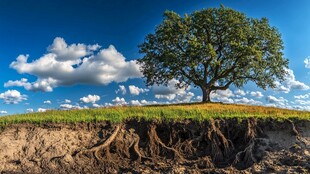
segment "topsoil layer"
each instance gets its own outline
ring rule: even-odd
[[[217,119],[203,122],[198,122],[189,120],[165,123],[159,123],[155,121],[145,121],[129,120],[117,125],[108,122],[92,123],[35,125],[29,124],[16,124],[8,126],[2,129],[0,135],[0,173],[133,173],[310,173],[310,121],[284,121],[247,119],[240,123],[235,119]]]

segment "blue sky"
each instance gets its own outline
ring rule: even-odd
[[[164,10],[173,10],[181,15],[205,8],[218,7],[222,4],[256,18],[266,17],[270,20],[270,24],[278,28],[282,36],[285,47],[285,57],[289,59],[289,75],[284,83],[278,85],[277,89],[260,90],[252,82],[240,89],[233,87],[225,91],[219,91],[212,96],[213,101],[272,106],[294,109],[310,110],[310,68],[310,24],[308,20],[310,16],[310,1],[306,0],[295,1],[287,0],[266,0],[254,1],[244,0],[236,1],[204,0],[190,1],[186,0],[170,1],[161,0],[153,1],[144,1],[140,0],[124,1],[119,0],[109,1],[90,0],[50,1],[19,1],[1,0],[0,6],[0,115],[41,111],[48,109],[65,109],[95,107],[125,104],[130,105],[161,103],[190,102],[199,100],[201,96],[201,91],[192,87],[186,90],[173,88],[175,81],[171,81],[167,87],[146,87],[135,63],[136,59],[143,56],[139,54],[137,45],[143,42],[144,38],[148,33],[152,33],[157,25],[161,23]],[[70,66],[79,63],[80,67]]]

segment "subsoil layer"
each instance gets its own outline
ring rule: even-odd
[[[115,124],[109,122],[64,124],[44,124],[40,125],[26,124],[13,124],[0,129],[0,173],[134,173],[310,173],[310,121],[291,120],[279,121],[270,119],[264,120],[249,118],[240,122],[236,119],[217,119],[200,122],[189,120],[170,122],[164,122],[139,120],[130,120]]]

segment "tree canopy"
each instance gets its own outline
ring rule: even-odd
[[[191,14],[185,14],[183,18],[178,14],[172,11],[166,11],[164,14],[164,20],[156,29],[154,34],[148,34],[143,44],[139,45],[140,53],[144,53],[144,57],[137,60],[145,77],[147,85],[162,84],[166,85],[170,80],[175,79],[179,80],[178,88],[186,87],[192,84],[196,87],[200,87],[203,93],[203,102],[210,102],[210,93],[215,90],[227,90],[232,84],[237,87],[241,87],[250,81],[254,82],[258,87],[265,89],[268,87],[272,88],[276,87],[275,80],[283,81],[286,74],[286,69],[288,66],[288,60],[283,57],[283,44],[280,33],[275,27],[270,26],[267,18],[256,19],[248,17],[243,13],[222,6],[219,8],[210,8],[196,11]]]

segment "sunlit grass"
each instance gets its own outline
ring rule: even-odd
[[[93,109],[63,111],[53,110],[42,113],[32,113],[15,115],[0,117],[0,126],[17,123],[32,123],[39,124],[52,122],[53,123],[65,123],[88,122],[98,122],[103,121],[120,122],[124,120],[133,118],[138,119],[152,120],[155,119],[161,121],[191,119],[199,121],[207,120],[213,118],[233,118],[242,119],[250,117],[266,119],[264,118],[271,118],[280,120],[291,119],[310,120],[310,112],[291,110],[268,107],[227,104],[212,103],[204,104],[196,104],[161,105],[157,106],[147,106],[117,107]]]

